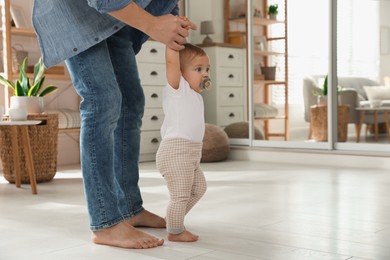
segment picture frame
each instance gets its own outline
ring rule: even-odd
[[[13,20],[16,28],[28,28],[30,27],[25,15],[24,11],[22,7],[17,5],[11,4],[10,9],[10,13]]]

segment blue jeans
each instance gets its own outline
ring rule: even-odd
[[[81,116],[80,151],[84,190],[88,208],[91,231],[96,231],[112,226],[138,213],[143,210],[143,203],[138,185],[139,175],[140,128],[144,111],[145,100],[143,90],[141,86],[135,56],[135,50],[140,46],[134,47],[133,40],[134,36],[129,26],[125,27],[110,37],[85,51],[67,60],[66,64],[70,72],[75,89],[81,98],[80,110]]]

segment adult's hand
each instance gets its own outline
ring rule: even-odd
[[[134,2],[117,11],[109,12],[110,15],[139,30],[145,33],[155,40],[163,43],[172,49],[178,51],[184,48],[182,45],[186,42],[186,38],[189,34],[188,29],[196,29],[196,25],[186,18],[169,14],[155,17],[141,8]]]
[[[148,35],[152,37],[152,38],[165,44],[170,48],[174,50],[180,50],[184,48],[182,45],[186,42],[186,37],[188,37],[190,29],[196,30],[197,29],[196,25],[192,23],[188,18],[177,16],[170,15],[165,15],[157,17],[156,16],[154,21],[149,29]]]

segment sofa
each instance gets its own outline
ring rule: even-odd
[[[341,90],[339,94],[339,102],[344,105],[349,104],[348,124],[355,124],[356,133],[359,134],[360,130],[358,127],[360,119],[360,111],[356,110],[357,107],[370,106],[371,100],[380,97],[382,106],[390,106],[390,87],[380,86],[381,84],[373,80],[362,77],[338,77],[338,85],[341,86]],[[304,116],[306,122],[310,122],[310,107],[317,104],[317,96],[312,93],[321,92],[322,86],[320,85],[325,77],[324,75],[315,75],[313,76],[309,76],[303,79]],[[370,125],[374,123],[374,112],[370,111],[366,111],[363,124]],[[378,123],[384,123],[385,119],[383,111],[379,111],[378,114]],[[378,94],[374,92],[379,89],[387,91],[384,94],[377,92]],[[309,140],[311,137],[311,128],[309,131]]]

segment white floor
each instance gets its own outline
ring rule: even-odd
[[[167,241],[160,248],[141,250],[131,250],[95,245],[90,242],[90,236],[79,168],[75,167],[59,169],[54,181],[38,184],[38,195],[31,195],[30,185],[22,185],[21,190],[8,183],[0,176],[0,260],[37,259],[59,260],[66,259],[78,260],[123,259],[148,260],[156,259],[231,260],[274,259],[286,260],[347,259],[390,259],[390,173],[386,170],[362,170],[350,168],[336,169],[320,167],[261,163],[260,162],[226,161],[227,162],[203,164],[208,184],[208,190],[205,196],[186,218],[186,225],[188,229],[200,235],[200,241],[193,243],[175,243]],[[141,168],[141,179],[140,183],[146,208],[163,216],[168,200],[167,190],[162,178],[156,170],[153,163],[142,163]],[[165,238],[165,230],[144,229],[157,236]]]

